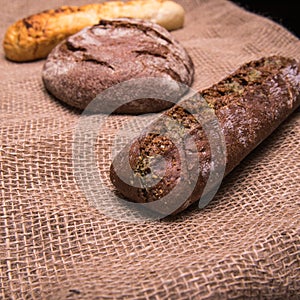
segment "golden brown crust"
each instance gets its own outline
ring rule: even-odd
[[[4,38],[3,45],[6,57],[11,60],[16,61],[28,61],[45,58],[57,44],[69,36],[79,31],[85,27],[95,25],[102,19],[109,19],[123,17],[139,18],[152,21],[164,27],[169,30],[177,29],[183,26],[184,18],[184,11],[182,7],[174,2],[166,0],[134,0],[129,2],[116,1],[85,5],[80,7],[74,6],[63,6],[57,9],[48,10],[28,17],[18,21],[9,27]]]

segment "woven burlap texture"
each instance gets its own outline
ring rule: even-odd
[[[113,219],[91,205],[78,185],[74,173],[72,157],[72,147],[75,128],[81,113],[68,107],[53,98],[45,91],[41,78],[41,71],[44,61],[28,63],[14,63],[6,60],[1,49],[0,66],[0,108],[1,115],[0,182],[1,196],[0,219],[0,299],[253,299],[300,299],[299,234],[299,220],[300,114],[299,109],[240,164],[224,181],[214,200],[202,211],[195,206],[175,217],[159,221],[131,223]],[[188,0],[180,2],[186,9],[185,28],[172,33],[186,48],[194,61],[196,70],[194,89],[201,89],[217,82],[245,62],[267,55],[278,54],[300,59],[300,41],[285,29],[269,20],[250,13],[225,0]],[[64,5],[65,1],[44,1],[28,0],[8,1],[0,0],[1,37],[8,25],[25,16],[46,9]],[[116,134],[124,122],[136,119],[137,127],[143,125],[143,117],[115,116],[110,118],[110,125],[100,133],[97,146],[100,170],[106,176],[109,189],[108,171],[111,160],[110,147]],[[81,5],[88,2],[73,0],[67,4]],[[101,193],[105,198],[105,189]]]

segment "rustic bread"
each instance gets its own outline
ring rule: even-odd
[[[57,9],[48,10],[28,17],[20,20],[9,27],[4,38],[3,45],[6,57],[11,60],[22,62],[45,58],[56,45],[67,37],[79,31],[85,27],[95,25],[102,19],[108,19],[125,17],[145,19],[159,24],[169,30],[177,29],[183,26],[184,18],[184,10],[180,5],[174,2],[166,0],[133,0],[129,2],[115,1],[96,4],[91,4],[78,7],[76,6],[63,6]]]
[[[190,195],[186,195],[185,202],[173,210],[174,214],[184,209],[194,202],[199,200],[206,184],[211,170],[211,156],[210,145],[201,125],[195,121],[194,116],[201,115],[203,108],[202,102],[195,102],[192,98],[185,101],[185,107],[189,107],[189,111],[194,111],[193,116],[183,109],[179,103],[167,111],[155,122],[129,147],[117,155],[111,167],[110,174],[112,182],[118,190],[130,201],[144,203],[154,203],[168,194],[183,180],[186,184],[182,190],[178,190],[177,194],[184,194],[185,190],[195,173],[193,167],[189,165],[189,156],[196,155],[199,160],[201,172],[196,180],[196,187]],[[217,84],[199,93],[214,111],[225,139],[226,149],[226,160],[225,175],[238,165],[243,158],[263,140],[285,119],[300,105],[300,66],[295,60],[276,56],[272,56],[248,63],[242,66],[234,73]],[[164,134],[158,135],[150,132],[169,132],[168,123],[169,118],[175,120],[190,130],[191,135],[195,141],[198,150],[194,153],[189,153],[189,146],[184,141],[180,148],[185,149],[186,159],[179,161],[177,148]],[[157,171],[161,176],[161,180],[152,186],[146,188],[146,183],[143,179],[147,173],[155,175]],[[157,155],[165,157],[165,165],[158,163],[152,171],[148,161]],[[167,205],[175,204],[171,202],[152,206],[156,210],[164,214]],[[129,185],[137,178],[141,183],[141,187]],[[181,174],[182,165],[187,164],[188,174]],[[127,165],[131,167],[134,173],[127,169]]]
[[[99,94],[106,89],[119,83],[132,79],[150,77],[155,77],[175,80],[188,86],[192,84],[194,71],[192,60],[186,51],[171,35],[168,31],[159,25],[148,21],[135,19],[120,18],[111,20],[103,20],[97,25],[88,27],[66,39],[51,52],[46,61],[42,73],[43,81],[48,91],[57,98],[71,106],[84,110],[90,102]],[[171,107],[174,103],[156,99],[137,99],[123,105],[117,101],[122,101],[119,96],[109,100],[114,102],[118,108],[115,112],[120,113],[135,114],[155,112]],[[168,92],[179,99],[185,90],[181,84],[177,84]],[[107,112],[108,106],[98,103],[97,112]],[[97,110],[94,105],[93,111]]]

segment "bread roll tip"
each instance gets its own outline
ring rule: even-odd
[[[164,27],[168,30],[172,30],[182,28],[184,25],[184,20],[185,12],[182,6],[175,2],[166,0],[168,1],[164,1],[159,11],[158,10],[157,18],[153,21],[160,25]]]

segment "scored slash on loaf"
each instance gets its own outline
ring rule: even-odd
[[[3,46],[6,57],[11,60],[19,62],[26,61],[30,61],[47,57],[51,50],[64,39],[88,26],[98,24],[101,19],[109,19],[125,17],[143,19],[156,23],[164,27],[168,30],[174,30],[182,27],[184,22],[184,10],[180,5],[172,1],[166,0],[134,0],[128,2],[114,1],[95,4],[90,4],[82,6],[63,6],[57,9],[48,10],[28,17],[20,20],[9,27],[4,37]]]
[[[175,207],[171,214],[178,213],[200,199],[206,185],[211,169],[211,152],[210,145],[202,126],[198,121],[205,110],[202,103],[196,101],[192,98],[188,98],[165,112],[153,123],[130,145],[118,154],[111,165],[110,174],[112,183],[129,201],[141,203],[153,203],[152,209],[159,213],[164,215],[170,206]],[[225,139],[226,149],[225,175],[240,163],[242,159],[279,126],[300,104],[300,67],[298,62],[292,59],[276,56],[272,56],[242,65],[238,70],[218,83],[200,93],[209,107],[213,110]],[[163,134],[170,132],[168,123],[169,119],[177,122],[190,132],[180,142],[180,147],[185,150],[184,159],[179,159],[177,146]],[[186,196],[183,202],[178,203],[176,197],[158,203],[183,181],[182,190],[177,190],[176,194]],[[144,178],[156,173],[160,174],[160,180],[150,187]],[[196,175],[197,177],[195,187],[190,195],[185,194],[186,188]],[[199,174],[189,162],[195,155],[200,165],[200,170]],[[196,145],[196,152],[189,151],[190,136]],[[165,158],[155,162],[152,169],[150,163],[157,156]],[[187,174],[182,174],[183,165],[186,165]],[[137,180],[140,182],[140,186],[129,184]],[[128,170],[129,165],[132,170]]]

